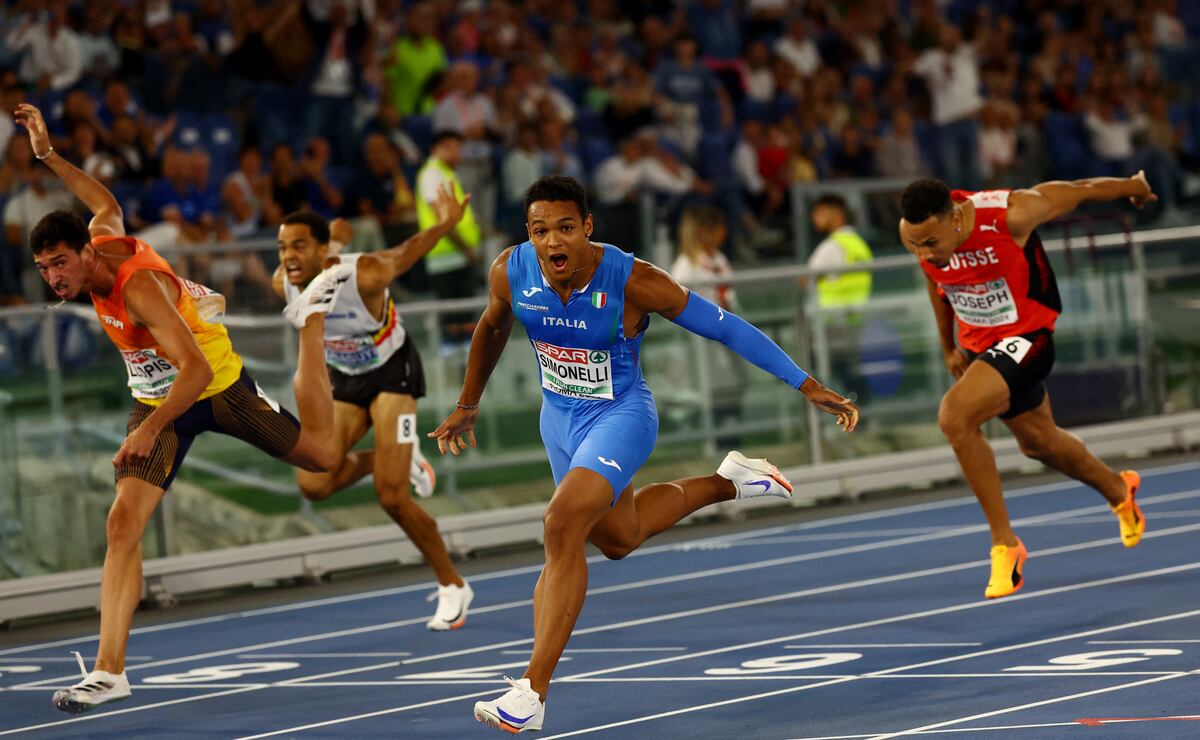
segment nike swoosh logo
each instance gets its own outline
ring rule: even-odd
[[[771,487],[771,482],[766,480],[756,480],[754,481],[748,481],[744,482],[744,485],[761,485],[764,489],[764,493],[769,492]]]
[[[516,725],[521,725],[527,722],[535,716],[534,713],[524,718],[518,718],[511,715],[506,712],[501,708],[497,706],[496,710],[500,717],[507,722]]]
[[[539,287],[532,287],[523,291],[522,290],[523,295],[528,298],[543,290]]]
[[[617,461],[605,459],[604,457],[598,456],[598,461],[603,464],[607,466],[615,468],[619,471],[624,472],[620,466]]]

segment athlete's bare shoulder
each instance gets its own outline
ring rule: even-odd
[[[144,317],[152,316],[168,306],[170,310],[177,311],[175,304],[179,297],[181,289],[177,280],[159,270],[143,268],[135,270],[127,279],[122,290],[122,298],[131,317],[139,324],[145,324]]]
[[[286,273],[283,265],[281,264],[275,270],[272,277],[272,290],[277,296],[282,299],[286,297],[284,280],[286,279]]]
[[[650,262],[635,257],[631,273],[625,289],[626,303],[649,313],[658,313],[669,319],[674,319],[686,306],[689,292],[684,288],[666,271]]]
[[[519,245],[513,245],[501,251],[492,263],[489,269],[488,278],[490,293],[511,303],[511,291],[508,278],[507,267],[510,257]]]

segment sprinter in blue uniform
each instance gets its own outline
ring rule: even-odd
[[[630,481],[654,447],[659,426],[655,404],[640,370],[640,344],[653,312],[701,336],[721,342],[752,363],[801,391],[814,406],[835,416],[845,432],[853,431],[860,413],[853,403],[809,377],[768,337],[742,319],[678,285],[666,272],[613,246],[590,241],[593,225],[584,188],[571,177],[547,176],[532,184],[524,197],[529,241],[503,251],[489,270],[490,299],[473,336],[464,383],[455,411],[432,433],[442,453],[459,454],[475,443],[473,432],[484,388],[505,346],[515,317],[524,325],[538,363],[543,395],[541,431],[557,486],[544,516],[545,564],[534,593],[534,650],[526,673],[498,700],[475,703],[475,718],[508,733],[541,729],[550,677],[571,634],[588,586],[584,541],[590,541],[611,559],[621,559],[650,537],[706,505],[736,498],[791,495],[791,483],[769,462],[730,452],[715,474],[646,486],[633,494]]]

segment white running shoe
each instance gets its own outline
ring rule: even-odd
[[[791,498],[793,486],[777,467],[764,459],[749,459],[737,451],[730,451],[717,470],[718,474],[734,483],[737,490],[736,499],[766,496],[774,496],[784,498]]]
[[[473,599],[473,591],[465,579],[462,586],[452,585],[439,585],[437,591],[429,595],[426,601],[433,601],[436,597],[438,605],[434,616],[427,623],[427,629],[435,631],[455,630],[464,626],[470,604]]]
[[[516,680],[505,678],[512,688],[498,699],[487,702],[477,702],[474,706],[474,716],[480,722],[491,727],[515,734],[520,732],[541,730],[544,719],[544,705],[537,692],[533,691],[527,678]]]
[[[79,714],[106,703],[122,700],[131,696],[131,690],[125,671],[118,674],[97,670],[88,673],[80,653],[74,652],[84,677],[81,681],[70,687],[55,692],[52,701],[57,709],[72,714]]]
[[[433,494],[436,483],[436,476],[435,471],[421,452],[418,444],[414,444],[413,447],[410,474],[410,481],[414,492],[421,498],[428,498]]]
[[[303,328],[309,316],[315,313],[327,313],[332,308],[339,292],[353,274],[353,266],[348,263],[339,263],[324,270],[313,279],[301,294],[284,308],[283,315],[298,329]]]

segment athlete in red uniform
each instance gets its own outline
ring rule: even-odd
[[[1130,548],[1139,543],[1146,522],[1134,499],[1140,480],[1136,471],[1114,472],[1093,455],[1076,436],[1056,426],[1043,382],[1054,362],[1053,329],[1062,307],[1054,277],[1035,228],[1074,210],[1080,203],[1128,198],[1137,207],[1156,199],[1142,171],[1134,177],[1045,182],[1029,189],[977,192],[951,191],[940,181],[924,179],[911,183],[903,193],[900,235],[905,247],[921,261],[939,330],[946,364],[956,381],[941,402],[938,420],[988,521],[992,542],[992,573],[984,595],[992,599],[1015,593],[1022,585],[1026,549],[1011,529],[994,456],[981,431],[982,423],[998,416],[1014,434],[1024,454],[1098,490],[1118,516],[1123,543]]]

